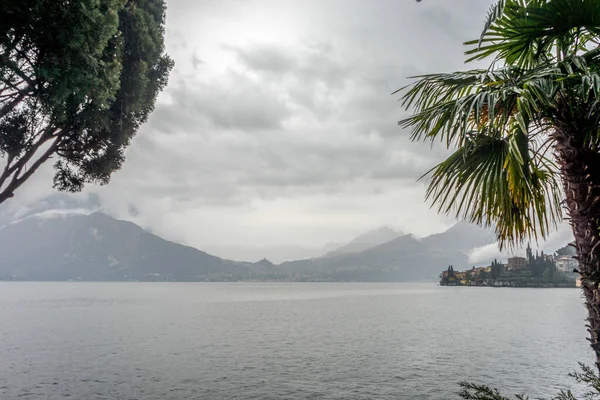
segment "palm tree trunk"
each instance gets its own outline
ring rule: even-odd
[[[572,126],[559,126],[553,135],[556,143],[555,151],[561,171],[565,193],[567,211],[574,236],[577,252],[576,258],[579,262],[582,286],[588,312],[587,325],[591,346],[596,356],[596,366],[600,372],[600,218],[600,154],[596,151],[592,150],[580,130]]]

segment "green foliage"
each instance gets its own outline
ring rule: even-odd
[[[496,60],[523,68],[530,68],[545,62],[554,62],[556,57],[560,60],[575,54],[580,50],[587,51],[586,44],[600,34],[600,9],[596,0],[508,0],[497,3],[502,10],[491,24],[487,25],[480,39],[465,43],[473,47],[465,53],[472,56],[468,61],[494,56]]]
[[[600,104],[600,27],[600,3],[596,0],[502,0],[492,7],[481,39],[467,42],[467,62],[492,57],[490,68],[417,76],[415,82],[401,89],[403,107],[414,110],[413,115],[400,121],[399,125],[410,130],[412,140],[440,141],[453,150],[453,154],[426,174],[430,178],[426,197],[443,213],[449,213],[477,224],[494,227],[501,246],[519,243],[531,238],[546,237],[550,229],[562,219],[560,204],[562,196],[558,169],[550,152],[554,143],[552,134],[558,124],[569,127],[573,120],[580,121],[578,134],[586,135],[586,145],[598,152],[600,141]]]
[[[583,398],[589,400],[595,400],[600,399],[600,377],[589,367],[581,363],[580,364],[581,372],[577,372],[568,374],[575,379],[578,384],[583,384],[587,390],[583,393]],[[570,390],[568,391],[561,391],[555,400],[576,400],[576,398]]]
[[[529,260],[529,268],[531,271],[532,276],[539,278],[543,277],[544,282],[554,282],[553,278],[556,268],[554,262],[546,259],[545,259],[543,252],[541,257],[537,256],[533,257]]]
[[[553,276],[553,282],[557,284],[569,284],[573,282],[573,279],[568,277],[564,272],[554,269]]]
[[[480,385],[472,383],[466,382],[462,382],[459,384],[462,390],[458,393],[460,397],[467,400],[510,400],[510,399],[501,395],[498,389],[489,387],[485,385]],[[530,398],[520,395],[516,395],[514,399],[521,400],[525,400]]]
[[[581,372],[569,374],[579,384],[586,388],[581,397],[576,397],[571,390],[562,390],[551,400],[600,400],[600,377],[589,367],[580,363]],[[510,400],[510,398],[503,396],[498,389],[483,385],[467,382],[460,382],[461,391],[458,393],[461,398],[468,400]],[[513,399],[522,400],[530,399],[523,395],[515,395]]]
[[[455,276],[454,272],[453,267],[454,266],[450,265],[445,272],[445,274],[443,273],[439,276],[441,277],[440,284],[444,285],[448,285],[447,284],[455,281]]]
[[[0,175],[0,203],[9,197],[50,156],[56,156],[54,186],[61,190],[79,191],[87,181],[106,185],[112,172],[120,168],[124,160],[124,149],[153,109],[156,97],[166,84],[173,62],[164,53],[165,0],[85,0],[73,2],[54,2],[42,0],[7,0],[0,4],[0,154],[7,164]]]

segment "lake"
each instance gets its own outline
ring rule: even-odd
[[[577,369],[579,360],[592,366],[592,354],[585,337],[585,310],[579,289],[512,289],[440,287],[433,284],[223,283],[20,283],[0,282],[0,399],[36,398],[51,399],[311,399],[456,399],[457,381],[469,380],[496,385],[512,393],[526,392],[534,396],[550,395],[574,382],[566,374]]]

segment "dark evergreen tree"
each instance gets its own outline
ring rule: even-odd
[[[23,0],[5,0],[0,3],[0,153],[6,164],[0,171],[0,203],[13,196],[14,192],[48,159],[55,158],[54,186],[60,190],[79,191],[87,181],[106,185],[112,172],[120,168],[124,161],[124,151],[134,135],[153,109],[157,95],[166,84],[173,62],[164,52],[164,26],[166,5],[164,0],[87,0],[73,1]]]
[[[492,279],[497,279],[500,275],[504,269],[504,265],[500,263],[495,259],[492,263],[491,266],[491,275]]]

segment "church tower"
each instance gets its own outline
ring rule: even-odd
[[[526,254],[527,262],[529,263],[533,262],[534,258],[533,259],[533,254],[529,242],[526,250]]]

